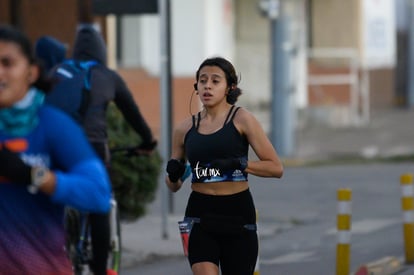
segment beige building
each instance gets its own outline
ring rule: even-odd
[[[394,75],[396,50],[394,0],[280,0],[280,9],[289,19],[288,37],[283,45],[290,57],[289,80],[296,108],[306,121],[314,120],[348,126],[368,120],[373,109],[393,106],[395,97],[394,86]],[[269,123],[266,117],[270,107],[271,95],[271,31],[271,22],[259,7],[265,0],[170,0],[172,19],[172,49],[174,122],[188,115],[190,105],[197,109],[197,99],[191,97],[195,71],[205,56],[222,55],[232,59],[240,73],[242,81],[240,85],[245,91],[240,103],[247,106],[264,117],[262,122]],[[160,43],[158,14],[145,15],[128,15],[116,17],[96,17],[110,48],[110,60],[115,60],[118,69],[124,76],[154,129],[158,131],[160,122],[159,99],[159,49]],[[1,0],[0,5],[0,21],[20,26],[34,40],[41,35],[48,34],[56,37],[71,46],[76,26],[77,0]]]
[[[396,62],[395,2],[391,0],[314,0],[310,1],[296,0],[280,0],[280,10],[290,18],[289,35],[285,45],[290,48],[292,77],[291,84],[296,100],[296,106],[303,119],[317,121],[338,126],[352,126],[367,123],[373,110],[393,106],[395,99],[394,79]],[[236,61],[245,72],[245,81],[249,91],[255,91],[252,96],[261,107],[269,104],[271,76],[270,68],[271,40],[270,20],[256,11],[258,4],[265,1],[236,0],[235,13]]]
[[[395,94],[394,87],[394,72],[396,64],[396,42],[395,9],[395,1],[391,0],[351,0],[347,1],[335,0],[312,0],[310,8],[311,12],[309,21],[311,33],[310,40],[310,47],[317,48],[342,48],[355,49],[356,52],[358,72],[360,77],[365,71],[367,74],[367,86],[369,96],[367,100],[372,109],[393,106]]]

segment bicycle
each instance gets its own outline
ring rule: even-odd
[[[65,210],[65,227],[67,234],[65,248],[72,263],[75,275],[89,274],[90,269],[89,265],[93,257],[92,252],[92,248],[90,232],[90,223],[87,212],[82,212],[73,208],[67,207]],[[121,225],[119,211],[117,202],[114,196],[111,198],[110,221],[110,249],[108,257],[108,264],[107,269],[111,269],[119,274],[120,272],[122,245],[121,247]],[[112,154],[121,152],[125,152],[125,156],[129,157],[140,155],[135,152],[136,147],[118,147],[110,150]]]

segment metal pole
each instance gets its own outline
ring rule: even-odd
[[[168,86],[167,91],[169,91],[168,122],[167,129],[168,127],[168,141],[167,139],[168,145],[168,155],[172,154],[171,153],[172,141],[171,143],[172,137],[172,120],[173,116],[172,107],[172,88],[171,65],[172,63],[171,60],[171,13],[170,0],[166,1],[165,25],[166,31],[165,35],[166,43],[165,41],[166,50],[166,54],[168,57],[166,65],[166,74],[167,82]],[[174,210],[174,200],[173,193],[167,188],[168,195],[169,211],[170,215]]]
[[[283,89],[278,90],[279,79],[277,79],[277,74],[281,77],[283,73],[283,68],[281,71],[278,67],[279,55],[281,58],[280,49],[279,51],[281,36],[280,31],[280,19],[276,18],[271,19],[271,92],[272,96],[271,115],[271,139],[272,143],[276,148],[281,156],[283,155],[282,145],[279,139],[281,127],[281,121],[283,118],[283,111],[282,113],[283,105],[280,109],[280,105],[283,98],[281,93]]]
[[[160,19],[160,47],[161,51],[160,78],[160,96],[161,118],[161,133],[160,144],[161,156],[163,160],[163,167],[165,167],[171,151],[171,119],[172,115],[171,106],[171,78],[170,45],[170,38],[169,40],[170,32],[169,30],[170,26],[169,18],[170,8],[170,0],[158,0],[159,13]],[[169,191],[165,183],[165,174],[161,173],[159,180],[162,196],[161,200],[162,220],[162,239],[169,239],[168,228],[168,195]]]
[[[283,11],[283,1],[271,1],[269,14],[271,14],[272,2],[277,3],[279,11],[277,16],[270,16],[271,22],[271,49],[272,59],[271,72],[272,94],[272,105],[271,120],[272,126],[271,141],[276,148],[280,156],[290,156],[293,152],[293,130],[294,132],[293,113],[294,107],[291,101],[290,72],[290,59],[288,36],[288,27],[289,23],[288,18]]]
[[[408,61],[409,59],[408,66],[408,76],[407,74],[408,82],[407,107],[413,107],[414,105],[414,0],[408,0],[409,18],[409,24],[408,31],[409,29],[408,42],[408,54],[409,56]]]

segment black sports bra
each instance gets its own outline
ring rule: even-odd
[[[249,145],[246,137],[240,134],[233,122],[233,118],[240,107],[237,107],[234,111],[234,106],[232,106],[221,129],[211,134],[202,134],[198,132],[201,116],[199,111],[197,119],[193,115],[193,125],[186,135],[184,141],[185,150],[192,169],[192,183],[204,182],[207,183],[212,182],[235,181],[247,181],[247,174],[239,170],[222,171],[210,166],[210,162],[215,159],[236,158],[243,157],[247,159]]]

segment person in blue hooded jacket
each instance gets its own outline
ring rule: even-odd
[[[66,57],[67,47],[61,42],[57,39],[51,36],[46,35],[40,37],[35,44],[35,56],[41,61],[44,68],[48,73],[57,65],[64,61]]]
[[[43,104],[45,93],[50,85],[34,58],[31,43],[25,34],[7,25],[0,25],[0,219],[2,223],[0,230],[0,269],[3,274],[72,274],[73,270],[65,251],[64,209],[66,205],[89,212],[108,213],[110,208],[111,188],[104,164],[97,156],[88,142],[81,128],[68,116],[55,108]]]
[[[136,147],[136,152],[142,154],[151,154],[157,144],[151,130],[141,112],[125,82],[117,72],[107,67],[106,46],[102,36],[93,24],[89,23],[83,23],[78,25],[74,44],[72,54],[69,58],[75,61],[86,62],[92,61],[96,63],[90,71],[90,86],[91,84],[88,106],[82,118],[82,126],[89,141],[95,151],[108,168],[110,165],[110,151],[108,147],[107,121],[107,113],[108,106],[112,101],[120,111],[127,122],[141,138],[141,143]],[[91,223],[91,230],[93,257],[91,267],[95,275],[105,275],[106,273],[108,254],[110,247],[110,227],[108,214],[96,213],[94,212],[89,215]],[[48,41],[38,46],[45,47],[44,51],[54,55],[60,47],[55,41]],[[58,65],[53,67],[51,75],[55,72],[59,72],[62,68]],[[45,59],[48,60],[56,60],[52,56]],[[56,49],[50,50],[51,46]],[[58,89],[58,84],[54,87]]]

